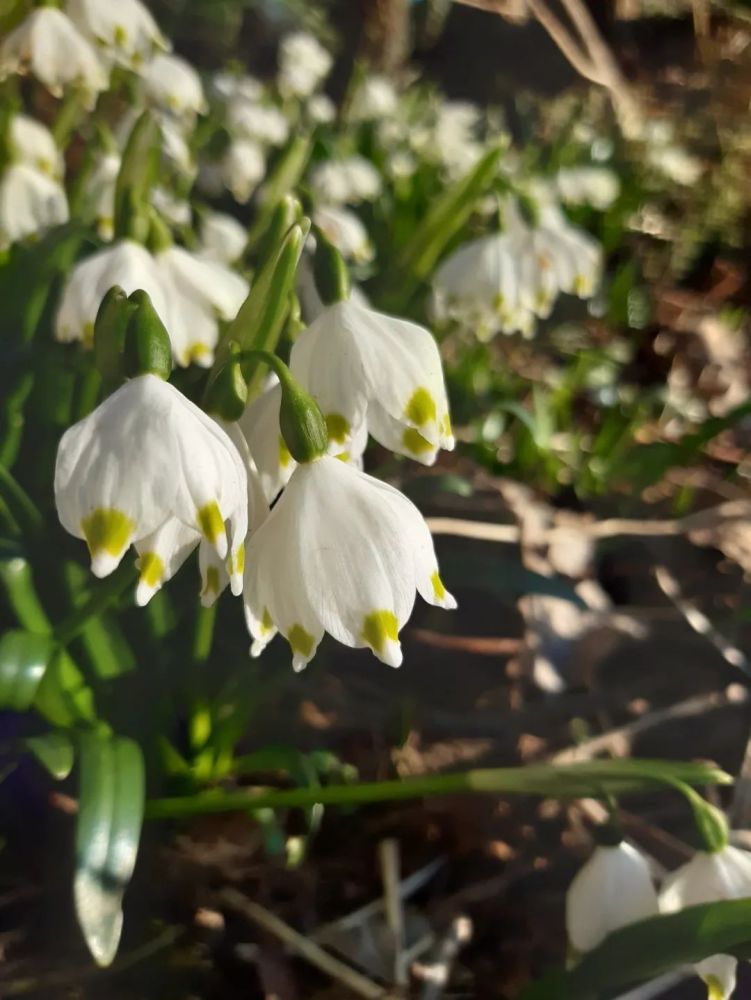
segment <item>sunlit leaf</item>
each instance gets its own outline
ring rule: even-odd
[[[26,746],[47,771],[56,779],[61,780],[69,775],[73,767],[75,759],[75,752],[72,739],[67,733],[58,730],[41,735],[28,738],[25,742]]]
[[[5,632],[0,638],[0,708],[24,711],[31,707],[47,668],[55,650],[55,644],[51,637],[18,630]]]

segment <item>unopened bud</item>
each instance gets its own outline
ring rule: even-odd
[[[172,354],[169,336],[147,293],[140,289],[131,294],[128,301],[136,306],[128,321],[124,341],[124,351],[125,373],[130,377],[146,374],[153,374],[165,380],[169,378],[172,367]]]

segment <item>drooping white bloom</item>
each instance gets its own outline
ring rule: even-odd
[[[229,100],[233,98],[240,98],[252,101],[259,101],[262,97],[264,88],[261,81],[249,75],[239,75],[232,72],[219,71],[211,79],[211,90],[214,95],[222,100]]]
[[[620,181],[614,172],[604,167],[582,166],[560,169],[555,177],[555,186],[562,201],[573,204],[587,204],[601,211],[606,210],[616,199],[620,192]]]
[[[207,210],[202,215],[200,222],[199,238],[202,255],[228,265],[234,264],[242,255],[247,245],[247,230],[237,219],[228,214]]]
[[[116,182],[121,163],[121,156],[116,152],[108,152],[99,156],[87,181],[85,192],[84,214],[86,218],[92,217],[95,221],[98,232],[103,239],[111,240],[114,234],[114,206]]]
[[[21,163],[9,165],[0,176],[0,247],[4,247],[56,225],[62,224],[68,220],[68,205],[65,191],[59,183],[48,175]]]
[[[566,922],[569,939],[576,950],[582,954],[596,947],[611,933],[629,924],[658,914],[658,897],[652,881],[647,860],[632,846],[622,841],[616,846],[598,846],[572,882],[566,897]]]
[[[0,79],[12,74],[31,72],[55,97],[61,97],[65,88],[72,85],[79,86],[92,102],[96,94],[108,86],[108,77],[96,52],[68,16],[56,8],[44,6],[34,10],[0,43]]]
[[[225,153],[221,163],[221,175],[224,184],[238,202],[242,204],[248,201],[265,174],[265,159],[261,148],[255,143],[248,140],[240,139],[232,142]]]
[[[327,421],[330,440],[347,447],[355,430],[366,424],[373,437],[389,449],[431,465],[440,447],[451,449],[453,445],[445,386],[438,348],[430,332],[414,323],[384,314],[357,304],[351,298],[326,307],[314,322],[300,334],[292,349],[290,367],[293,374],[316,399]]]
[[[280,90],[285,94],[300,97],[306,97],[314,91],[329,72],[332,64],[332,58],[313,36],[305,32],[297,32],[284,37],[280,45],[278,79]]]
[[[66,12],[83,33],[92,39],[109,58],[132,69],[140,69],[156,49],[169,50],[170,46],[148,9],[138,0],[67,0]]]
[[[294,669],[301,670],[313,656],[325,631],[350,647],[369,647],[381,661],[397,667],[402,659],[398,633],[411,614],[417,590],[428,603],[451,609],[456,604],[441,582],[430,532],[416,507],[397,490],[327,455],[296,468],[280,500],[248,542],[244,594],[247,626],[254,640],[251,653],[258,655],[278,628],[292,647]]]
[[[409,131],[408,140],[413,150],[429,160],[443,166],[452,178],[460,176],[473,167],[484,151],[484,147],[477,137],[477,130],[480,119],[480,111],[478,107],[468,102],[458,101],[443,101],[437,109],[433,124],[419,126]]]
[[[55,337],[62,342],[78,340],[91,345],[96,316],[102,300],[111,287],[118,284],[128,295],[140,288],[147,292],[157,313],[169,331],[170,313],[170,291],[155,264],[154,258],[144,247],[130,240],[122,240],[97,252],[76,265],[71,272],[64,287],[55,320]]]
[[[158,53],[150,60],[143,73],[143,84],[146,95],[157,106],[189,124],[193,122],[197,115],[206,113],[208,107],[199,75],[187,61],[175,55]]]
[[[282,145],[289,137],[289,123],[284,114],[277,108],[244,99],[235,99],[230,101],[227,114],[227,125],[231,134],[262,144],[273,145]]]
[[[724,900],[751,898],[751,853],[728,844],[719,851],[712,853],[701,851],[667,878],[660,893],[660,910],[666,913],[676,912],[686,907]],[[697,972],[709,986],[711,1000],[728,1000],[735,986],[736,959],[728,955],[717,955],[698,963],[695,967]]]
[[[93,574],[103,578],[116,568],[131,543],[139,544],[143,602],[184,552],[189,537],[172,520],[208,540],[221,560],[228,558],[228,566],[234,594],[242,589],[243,552],[247,525],[247,477],[239,452],[218,425],[172,386],[153,375],[142,375],[124,384],[88,416],[67,430],[59,444],[55,472],[55,497],[59,518],[67,531],[88,543]]]
[[[315,94],[307,101],[306,110],[311,121],[318,124],[327,124],[333,122],[336,117],[336,107],[332,100],[325,94]]]
[[[19,114],[12,117],[9,137],[12,157],[14,161],[28,165],[58,181],[62,179],[64,172],[64,159],[49,129],[35,119]]]
[[[321,206],[313,212],[313,221],[340,252],[344,259],[356,263],[366,263],[373,259],[374,249],[364,225],[354,213],[344,208],[333,206]]]
[[[378,197],[382,188],[381,176],[376,168],[366,158],[356,155],[339,160],[328,160],[316,166],[311,172],[310,181],[311,187],[319,200],[327,205],[338,205],[372,200]]]
[[[679,145],[671,143],[664,145],[649,146],[647,150],[647,160],[649,164],[671,180],[683,186],[692,186],[698,181],[704,171],[704,166],[701,161]]]
[[[349,108],[348,115],[351,120],[357,122],[376,121],[391,115],[396,111],[398,100],[395,88],[388,78],[377,75],[369,75],[362,81],[355,92]]]
[[[156,185],[152,190],[150,196],[151,204],[165,220],[174,226],[189,226],[191,222],[191,208],[189,202],[177,196],[174,190],[162,185]]]

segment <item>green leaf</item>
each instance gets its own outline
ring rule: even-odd
[[[271,171],[258,193],[259,214],[249,233],[248,244],[252,247],[265,231],[279,202],[295,187],[302,176],[311,153],[311,139],[307,136],[295,136]]]
[[[156,178],[159,166],[160,130],[157,121],[149,111],[144,111],[136,121],[127,140],[115,186],[114,220],[115,232],[119,237],[130,234],[131,214],[145,210],[148,193]]]
[[[28,738],[25,742],[26,746],[47,771],[57,780],[62,780],[70,774],[75,760],[75,753],[73,743],[69,735],[61,731],[53,731],[42,735]]]
[[[50,637],[19,630],[11,630],[0,636],[0,707],[17,711],[24,711],[30,708],[55,649],[54,641]]]
[[[100,966],[108,966],[116,955],[122,928],[122,899],[135,865],[143,817],[145,790],[143,758],[139,746],[129,739],[89,733],[82,736],[80,748],[80,791],[76,835],[76,872],[74,882],[74,895],[77,918],[90,952]]]
[[[70,727],[78,724],[93,725],[96,721],[93,694],[75,663],[65,649],[58,649],[51,660],[36,693],[33,704],[37,711],[55,726]]]
[[[633,924],[608,936],[599,947],[590,952],[568,973],[553,974],[527,988],[522,995],[523,1000],[609,1000],[632,988],[682,966],[696,963],[715,954],[736,954],[740,957],[748,957],[748,945],[751,940],[751,898],[707,904],[688,908],[678,913],[659,916]]]

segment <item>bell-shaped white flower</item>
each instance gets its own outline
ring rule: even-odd
[[[728,844],[720,850],[712,853],[700,851],[688,862],[672,873],[664,882],[660,895],[660,910],[666,913],[676,912],[686,907],[725,900],[751,898],[751,853]],[[698,963],[695,967],[697,972],[708,985],[711,1000],[726,1000],[732,994],[735,984],[736,959],[727,955],[717,955]]]
[[[191,207],[188,201],[177,196],[173,189],[162,185],[156,185],[151,191],[150,199],[151,204],[162,218],[173,226],[190,226],[192,219]]]
[[[386,447],[427,464],[434,462],[439,448],[450,449],[454,446],[440,356],[436,343],[429,331],[411,322],[383,314],[357,304],[351,299],[327,306],[312,324],[300,334],[292,349],[290,367],[293,374],[317,401],[326,419],[331,440],[345,447],[350,442],[354,430],[366,423],[371,435]]]
[[[221,162],[221,176],[224,184],[238,202],[242,204],[247,202],[264,176],[266,168],[265,158],[260,146],[249,140],[239,139],[233,141],[225,152]]]
[[[320,206],[313,214],[313,221],[340,252],[344,259],[356,263],[366,263],[373,259],[374,249],[364,225],[354,213],[344,208],[329,206]]]
[[[200,249],[203,256],[216,260],[226,265],[231,265],[237,262],[244,252],[247,245],[248,234],[246,227],[231,215],[210,210],[206,210],[201,216],[199,233]]]
[[[244,99],[233,99],[229,104],[227,114],[227,126],[231,134],[260,144],[276,146],[285,143],[289,135],[289,123],[285,115],[277,108]]]
[[[402,659],[398,633],[410,616],[417,591],[431,604],[453,609],[455,602],[441,581],[430,532],[416,507],[398,491],[328,455],[298,466],[272,512],[250,538],[247,549],[244,592],[247,625],[254,640],[252,651],[257,656],[278,628],[292,647],[294,669],[301,670],[312,658],[325,631],[350,647],[369,647],[382,662],[398,667]]]
[[[332,100],[325,94],[316,94],[311,96],[306,105],[305,109],[309,118],[313,123],[320,124],[327,124],[333,122],[336,117],[336,107]]]
[[[631,845],[623,841],[615,846],[598,846],[571,883],[566,899],[566,922],[569,939],[576,950],[582,954],[596,947],[612,932],[631,923],[656,915],[658,911],[658,896],[653,884],[647,860]]]
[[[143,85],[146,96],[158,107],[177,117],[187,124],[191,124],[197,115],[206,113],[208,107],[200,77],[196,71],[186,60],[172,54],[158,53],[150,60],[143,73]]]
[[[328,205],[355,204],[361,201],[372,201],[378,197],[382,189],[382,182],[380,174],[373,164],[361,156],[355,155],[342,159],[325,161],[311,170],[310,185],[319,201]]]
[[[68,220],[68,205],[65,191],[58,181],[34,168],[20,163],[8,165],[0,176],[0,247],[4,247],[56,225],[62,224]]]
[[[361,81],[355,92],[349,105],[348,114],[349,119],[356,122],[377,121],[385,117],[393,115],[397,108],[398,100],[396,91],[392,83],[388,78],[377,75],[370,75]]]
[[[40,122],[28,116],[19,114],[12,117],[9,136],[11,156],[14,161],[30,166],[58,181],[62,180],[64,173],[64,160],[51,132]]]
[[[258,102],[263,96],[264,88],[261,81],[249,75],[241,75],[227,71],[220,71],[211,77],[211,92],[218,98],[225,101],[235,98],[247,100],[253,102]]]
[[[142,375],[124,384],[88,416],[65,432],[59,445],[55,471],[55,499],[60,520],[67,531],[88,543],[93,573],[100,578],[114,571],[131,543],[139,544],[141,576],[149,582],[167,573],[172,560],[177,560],[186,543],[186,532],[164,528],[174,519],[209,541],[222,561],[229,556],[229,570],[235,594],[242,588],[243,547],[247,528],[247,475],[239,452],[219,426],[171,385],[152,375]],[[160,529],[164,529],[158,541],[154,537]],[[152,547],[143,544],[147,538]]]
[[[66,11],[81,31],[94,41],[108,58],[133,69],[140,69],[156,49],[169,50],[170,46],[148,9],[138,0],[67,0]]]
[[[297,32],[283,37],[279,51],[279,60],[278,79],[280,90],[285,94],[298,97],[306,97],[313,92],[327,75],[332,65],[332,57],[313,36],[305,32]]]
[[[118,284],[128,295],[139,288],[147,292],[157,313],[169,331],[170,313],[170,291],[155,264],[153,256],[142,246],[130,240],[120,240],[111,246],[97,252],[76,265],[71,272],[65,284],[55,320],[55,337],[62,342],[81,340],[89,346],[92,342],[95,319],[102,300],[111,287]]]
[[[67,15],[53,7],[43,6],[32,11],[0,44],[0,79],[12,74],[31,72],[55,97],[61,97],[66,86],[78,86],[92,102],[96,94],[108,87],[108,77],[96,52]]]
[[[588,166],[561,168],[555,176],[555,186],[559,196],[563,202],[576,205],[585,204],[601,211],[607,210],[620,194],[620,182],[617,175],[611,170],[604,167]]]
[[[89,175],[83,196],[82,215],[88,220],[93,220],[100,236],[105,240],[112,240],[114,233],[114,207],[116,182],[121,163],[121,156],[115,151],[103,153],[97,158]]]

